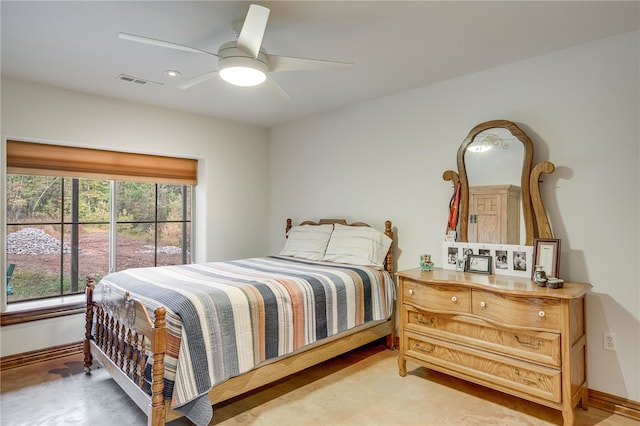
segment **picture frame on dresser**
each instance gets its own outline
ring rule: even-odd
[[[466,272],[479,273],[486,274],[490,274],[492,270],[492,256],[482,255],[472,255],[474,254],[468,256]]]
[[[535,272],[535,266],[542,266],[545,272],[548,277],[558,277],[559,272],[560,250],[560,239],[554,239],[548,238],[544,239],[540,238],[536,238],[534,241],[534,251],[533,260],[534,268],[532,268],[532,279]]]

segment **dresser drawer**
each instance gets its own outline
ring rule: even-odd
[[[505,355],[543,364],[553,367],[560,367],[561,360],[560,333],[540,332],[529,330],[519,330],[497,327],[485,321],[461,315],[435,313],[421,310],[411,307],[407,307],[407,323],[404,329],[431,336],[460,343],[470,346],[499,353]]]
[[[472,289],[472,302],[471,313],[496,322],[516,326],[544,329],[561,330],[562,314],[561,301],[557,299],[513,296],[474,289]]]
[[[465,346],[405,331],[404,340],[405,355],[428,364],[427,367],[431,366],[444,372],[453,372],[475,380],[482,384],[501,388],[505,390],[513,390],[558,403],[561,402],[561,371],[499,355],[488,353]]]
[[[431,284],[426,284],[410,280],[403,280],[403,302],[426,309],[456,312],[470,312],[471,298],[471,292],[469,288],[455,286]]]

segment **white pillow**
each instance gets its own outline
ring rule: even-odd
[[[290,229],[283,249],[279,254],[283,256],[289,256],[308,259],[309,260],[322,260],[333,229],[333,224],[324,224],[322,225],[309,225],[295,226]]]
[[[326,252],[322,260],[335,262],[378,267],[383,268],[386,255],[392,242],[391,238],[379,231],[373,228],[365,226],[348,226],[336,224],[327,247]]]

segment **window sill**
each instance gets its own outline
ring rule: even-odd
[[[0,326],[4,326],[17,324],[78,314],[85,312],[86,308],[86,299],[84,294],[76,295],[29,302],[20,302],[8,305],[7,310],[0,315]]]

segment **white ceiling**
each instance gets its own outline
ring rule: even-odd
[[[245,16],[249,1],[199,1],[1,1],[1,69],[3,75],[80,91],[265,126],[270,126],[306,116],[378,98],[629,31],[639,29],[639,1],[532,1],[443,1],[267,1],[255,2],[272,9],[262,45],[271,54],[351,62],[356,65],[349,71],[279,72],[273,76],[290,94],[291,100],[285,100],[264,87],[242,88],[230,86],[217,77],[187,90],[176,88],[180,82],[216,68],[216,58],[122,40],[117,37],[119,31],[156,38],[215,52],[221,44],[234,39],[231,23]],[[142,85],[119,80],[120,73],[159,83]],[[170,79],[163,72],[168,69],[181,71],[180,79]]]

